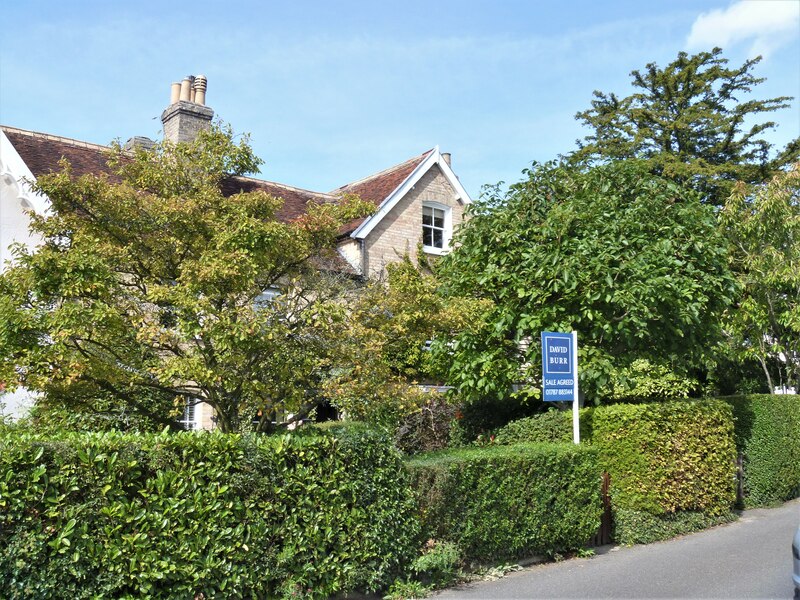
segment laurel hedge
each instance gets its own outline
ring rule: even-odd
[[[571,444],[513,445],[451,450],[418,456],[407,463],[420,506],[424,534],[428,538],[457,544],[467,560],[496,561],[539,554],[552,554],[582,547],[598,529],[602,510],[600,491],[601,472],[595,449]]]
[[[745,507],[767,506],[795,498],[800,496],[800,395],[749,395],[724,398],[732,407],[735,418],[735,437],[737,450],[742,457],[743,503]]]
[[[0,597],[8,599],[37,598],[323,598],[353,589],[374,590],[386,586],[415,555],[419,544],[416,509],[401,458],[386,436],[359,426],[272,437],[190,433],[153,435],[65,434],[56,439],[10,430],[0,436]]]
[[[727,404],[718,400],[678,401],[640,404],[620,404],[581,410],[581,440],[598,450],[600,466],[611,475],[610,493],[615,525],[614,538],[621,543],[646,543],[729,520],[735,499],[735,452],[732,411]],[[571,438],[571,412],[552,412],[514,422],[497,432],[495,442],[502,444]]]

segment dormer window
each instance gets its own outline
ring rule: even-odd
[[[424,203],[422,209],[422,232],[423,250],[432,253],[444,253],[449,247],[449,243],[451,235],[451,223],[450,208],[446,206],[435,203]]]

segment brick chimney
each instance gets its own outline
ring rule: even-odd
[[[188,76],[179,83],[172,83],[170,104],[164,111],[161,117],[164,133],[164,139],[174,142],[187,142],[193,140],[200,131],[209,128],[214,113],[212,109],[205,105],[205,97],[207,86],[207,80],[204,75]]]

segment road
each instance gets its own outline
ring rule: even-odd
[[[466,599],[599,598],[780,598],[789,599],[793,597],[791,545],[793,534],[800,520],[800,499],[776,508],[745,511],[739,521],[665,542],[631,547],[603,547],[594,557],[537,565],[492,582],[478,582],[443,591],[433,596],[437,600],[452,598]]]

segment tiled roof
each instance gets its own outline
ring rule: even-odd
[[[107,165],[109,147],[66,138],[3,126],[3,131],[35,177],[60,170],[59,161],[64,157],[71,165],[75,175],[96,174],[105,174],[114,179],[113,171]],[[335,201],[335,196],[301,189],[272,182],[246,177],[231,177],[222,182],[222,190],[225,195],[259,190],[284,199],[284,204],[277,217],[284,222],[294,219],[304,213],[309,202],[328,202]]]
[[[357,181],[345,185],[329,193],[337,197],[346,194],[358,194],[362,199],[374,204],[376,208],[396,189],[408,178],[411,174],[434,150],[431,149],[418,156],[390,168]],[[365,218],[350,221],[343,229],[343,234],[349,234],[361,225]]]
[[[76,175],[105,173],[111,175],[111,171],[107,165],[107,157],[108,147],[67,138],[2,126],[4,132],[18,153],[35,177],[60,170],[58,163],[63,157],[71,164]]]
[[[309,202],[334,202],[344,194],[357,194],[363,199],[374,204],[377,208],[393,191],[399,187],[433,150],[429,150],[418,156],[380,172],[343,186],[329,193],[314,192],[277,183],[248,177],[232,177],[225,180],[222,185],[223,193],[230,195],[240,192],[260,190],[283,199],[284,203],[277,216],[283,222],[289,221],[303,214]],[[4,132],[35,177],[60,170],[58,163],[63,157],[70,163],[76,175],[105,173],[113,179],[113,174],[107,163],[108,147],[63,137],[2,126]],[[347,235],[356,229],[365,219],[361,218],[348,223],[342,230],[342,235]]]
[[[241,192],[263,191],[275,197],[282,198],[284,202],[277,215],[278,219],[284,222],[290,221],[305,213],[307,205],[311,202],[335,202],[337,198],[332,195],[310,191],[273,182],[247,177],[230,177],[222,182],[222,191],[226,196]]]
[[[59,161],[64,157],[71,165],[75,175],[96,174],[105,174],[114,179],[114,174],[107,164],[109,147],[56,136],[3,126],[2,129],[18,153],[35,177],[59,171]],[[224,194],[231,195],[241,192],[262,191],[285,200],[277,215],[279,220],[287,222],[305,213],[307,205],[311,202],[336,202],[337,196],[305,190],[273,182],[246,177],[231,177],[224,180],[221,187]],[[320,268],[354,276],[358,273],[337,252],[329,255],[317,257],[314,262]]]

